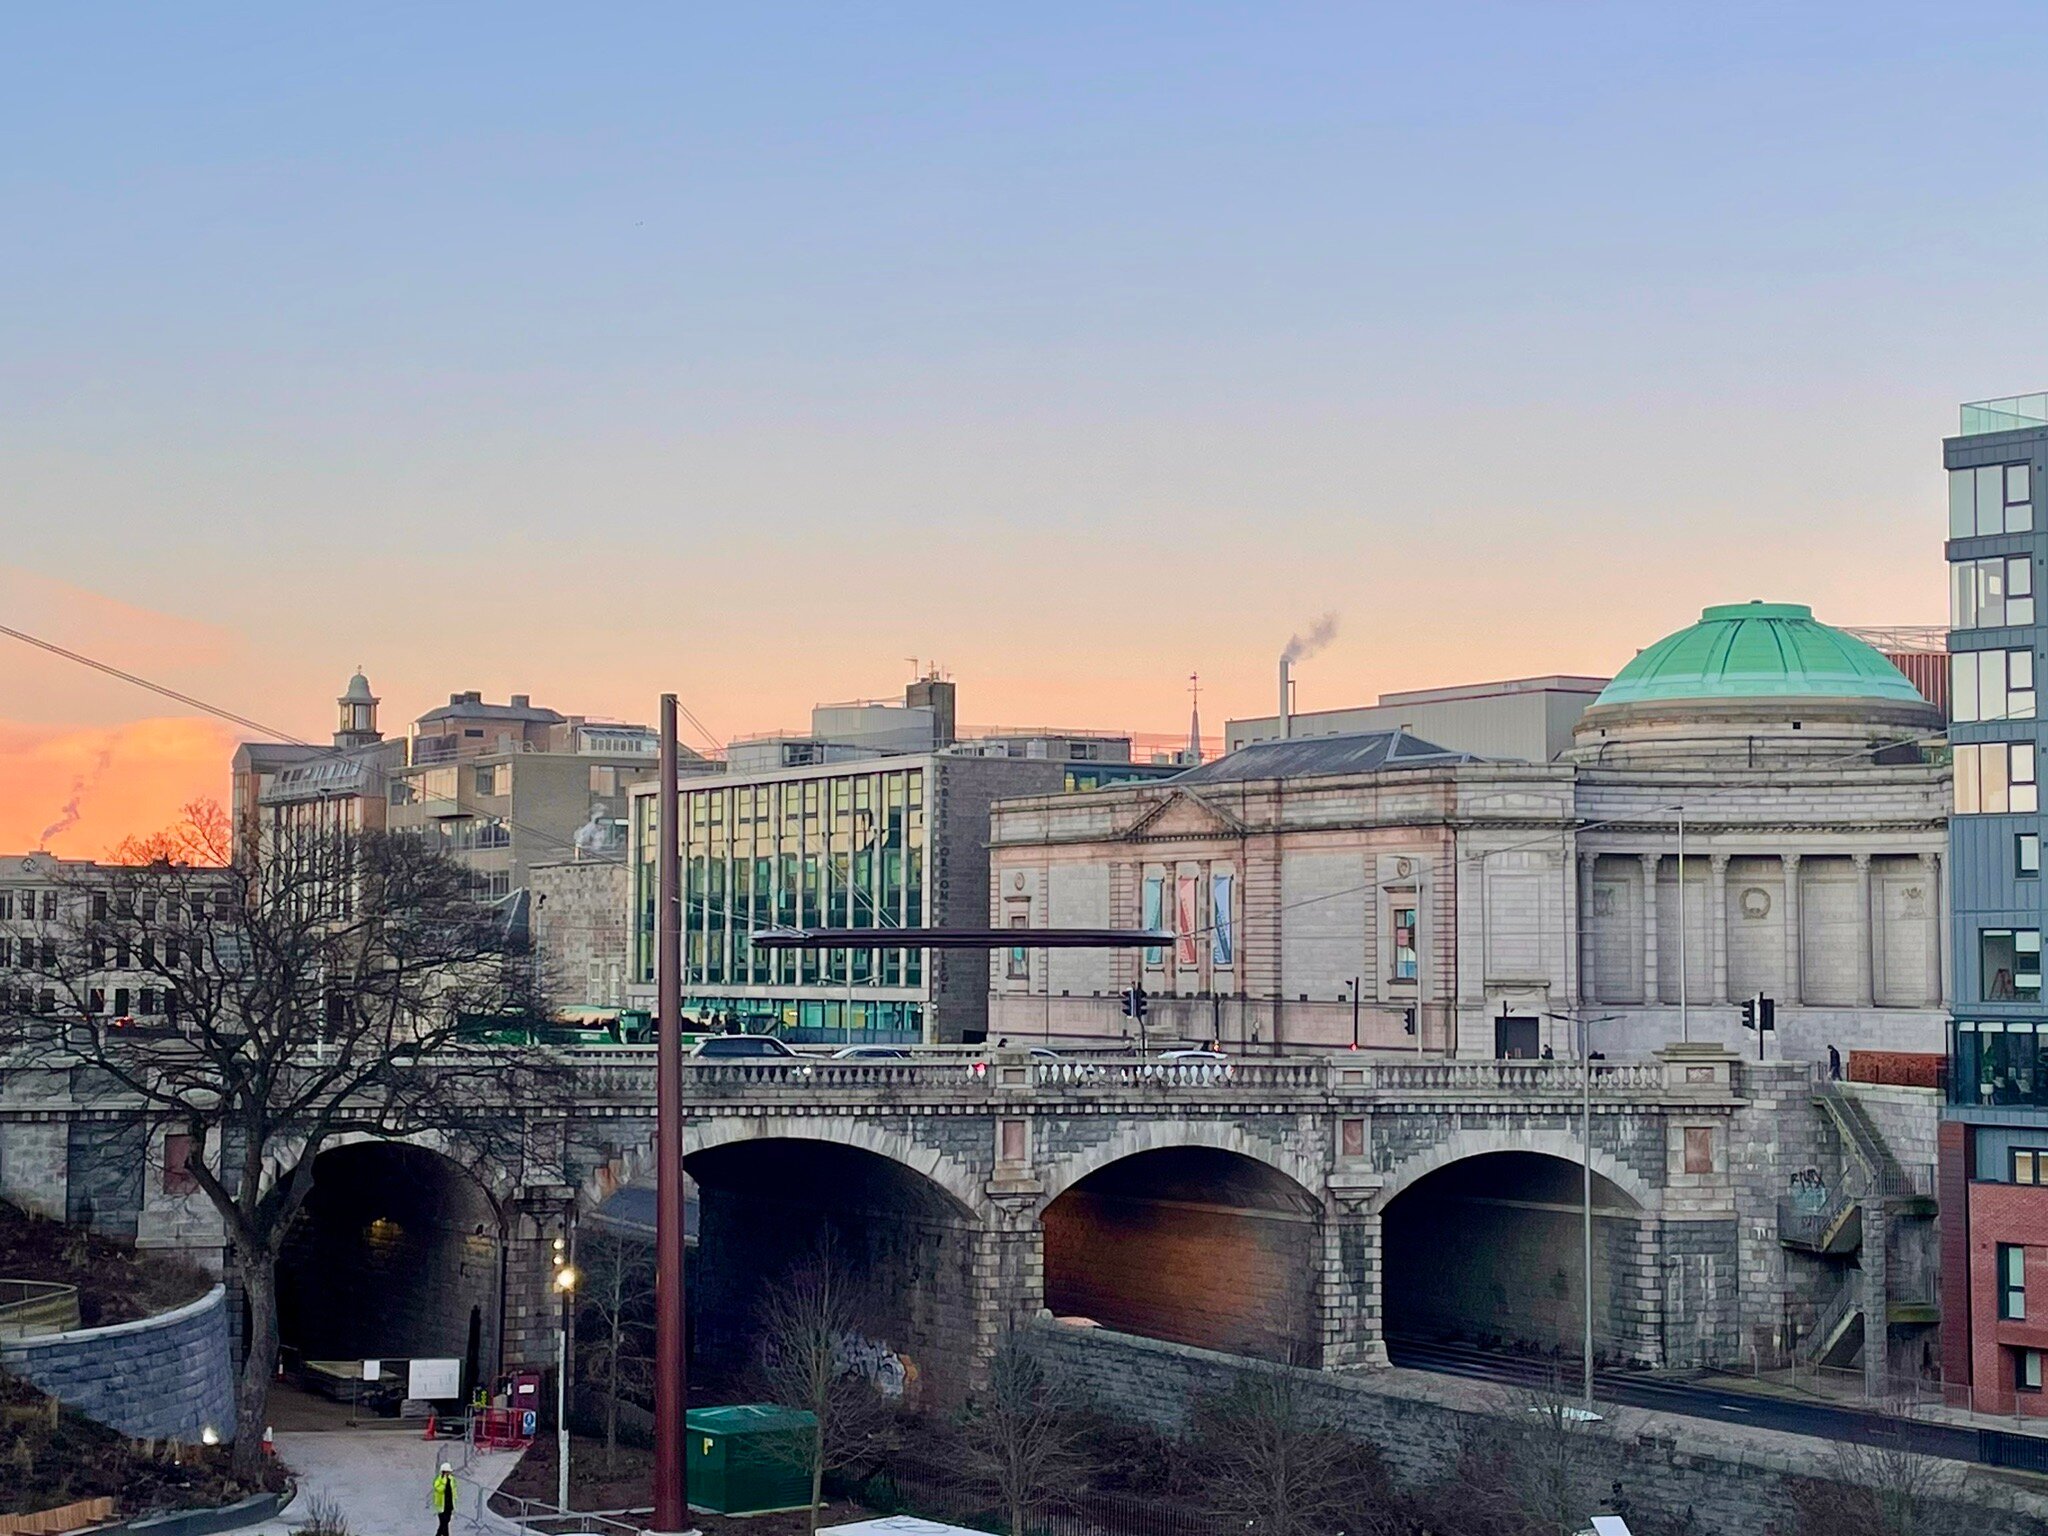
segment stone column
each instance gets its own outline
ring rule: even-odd
[[[1800,883],[1801,854],[1789,853],[1781,856],[1783,884],[1784,962],[1783,987],[1786,1002],[1794,1007],[1803,1000],[1802,972]]]
[[[1657,876],[1661,855],[1656,853],[1643,853],[1638,856],[1643,870],[1642,932],[1643,938],[1643,1003],[1650,1005],[1662,1002],[1658,978]]]
[[[1923,1001],[1930,1007],[1940,1006],[1943,1000],[1942,938],[1946,927],[1942,917],[1941,862],[1939,853],[1924,852],[1920,860],[1924,879],[1930,926],[1926,947],[1926,981]]]
[[[1592,965],[1594,946],[1591,929],[1594,907],[1595,877],[1598,853],[1580,852],[1578,856],[1579,877],[1578,892],[1578,921],[1575,934],[1578,969],[1578,1002],[1595,1002],[1597,993]]]
[[[1936,945],[1936,974],[1935,1003],[1946,1006],[1954,987],[1954,971],[1952,951],[1952,925],[1949,919],[1950,897],[1946,889],[1946,862],[1943,853],[1935,852],[1930,857],[1933,868],[1935,920],[1937,926]]]
[[[968,1372],[969,1384],[976,1389],[986,1385],[989,1366],[1006,1329],[1029,1320],[1044,1307],[1043,1231],[1039,1218],[1042,1184],[1028,1173],[1000,1171],[988,1186],[991,1210],[972,1237],[973,1298],[972,1341]]]
[[[1872,900],[1871,854],[1859,851],[1852,854],[1857,880],[1858,917],[1856,959],[1856,1000],[1859,1006],[1870,1007],[1874,1005],[1873,937],[1874,933],[1874,918]]]
[[[1375,1175],[1333,1173],[1323,1213],[1317,1283],[1321,1365],[1326,1369],[1386,1366],[1388,1361],[1383,1335],[1382,1254],[1382,1220],[1379,1211],[1368,1208],[1381,1183]]]
[[[1727,886],[1726,878],[1730,856],[1722,853],[1710,854],[1710,882],[1708,928],[1712,967],[1710,1001],[1725,1005],[1729,1000],[1728,961]]]

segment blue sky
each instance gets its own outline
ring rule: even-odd
[[[361,661],[401,719],[462,686],[641,718],[671,685],[722,731],[794,723],[813,699],[889,692],[918,655],[953,669],[968,718],[1173,728],[1199,667],[1213,718],[1264,711],[1277,646],[1314,612],[1341,613],[1339,641],[1301,674],[1305,707],[1481,676],[1610,668],[1711,601],[1805,599],[1840,623],[1941,620],[1939,441],[1962,399],[2048,386],[2039,255],[2048,245],[2040,8],[1859,6],[357,6],[15,7],[0,23],[0,464],[0,598],[72,641],[130,642],[76,591],[208,629],[203,644],[140,644],[115,656],[295,730],[320,731],[345,673]],[[111,730],[161,707],[19,656],[0,672],[0,718],[46,734]]]

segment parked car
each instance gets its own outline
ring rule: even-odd
[[[910,1060],[910,1052],[899,1047],[871,1044],[856,1044],[844,1046],[833,1052],[831,1060]]]
[[[1222,1052],[1196,1048],[1166,1050],[1159,1052],[1156,1061],[1145,1069],[1145,1077],[1184,1082],[1211,1083],[1226,1081],[1234,1075],[1234,1068],[1229,1057]]]
[[[779,1038],[766,1035],[739,1034],[710,1036],[700,1041],[692,1053],[694,1057],[724,1059],[773,1060],[791,1060],[797,1058],[797,1053]]]

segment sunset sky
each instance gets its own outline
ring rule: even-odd
[[[721,735],[800,723],[812,701],[897,692],[919,657],[951,671],[968,721],[1183,730],[1188,673],[1201,672],[1206,721],[1270,711],[1275,657],[1291,631],[1333,609],[1338,638],[1299,672],[1303,709],[1363,701],[1383,690],[1549,671],[1605,672],[1714,601],[1796,599],[1843,624],[1942,621],[1940,441],[1960,400],[2048,387],[2043,7],[1886,5],[1260,4],[10,7],[0,22],[0,619],[295,733],[325,739],[337,691],[360,663],[384,698],[387,730],[462,688],[643,721],[670,687]],[[0,852],[49,842],[86,856],[225,785],[232,728],[0,639]]]

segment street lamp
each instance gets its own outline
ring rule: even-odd
[[[552,1282],[554,1290],[559,1294],[561,1307],[558,1330],[557,1371],[558,1508],[566,1513],[569,1505],[569,1429],[567,1418],[568,1336],[573,1295],[580,1278],[567,1252],[567,1239],[558,1235],[553,1242],[556,1267]]]
[[[1616,1021],[1618,1014],[1589,1018],[1579,1016],[1575,1010],[1567,1014],[1549,1013],[1548,1018],[1578,1025],[1578,1052],[1582,1081],[1582,1140],[1583,1378],[1582,1387],[1585,1411],[1591,1413],[1594,1401],[1594,1341],[1593,1308],[1594,1273],[1592,1245],[1591,1092],[1592,1064],[1590,1054],[1590,1025]]]

